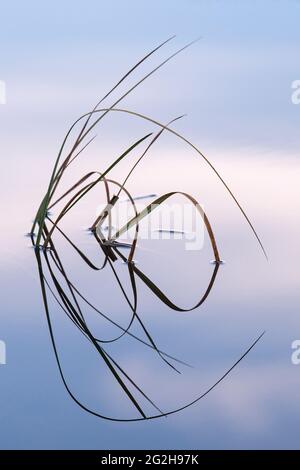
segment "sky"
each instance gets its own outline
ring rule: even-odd
[[[25,2],[12,1],[1,4],[0,52],[0,79],[6,83],[6,104],[0,104],[1,260],[1,291],[0,339],[7,345],[7,365],[0,365],[1,432],[0,449],[59,448],[115,449],[138,448],[300,448],[297,433],[300,412],[298,405],[299,369],[291,363],[291,342],[300,336],[298,244],[300,106],[292,103],[292,83],[300,78],[299,52],[300,36],[299,24],[300,2],[295,0],[238,1],[213,0],[101,2],[88,0],[84,3],[63,0],[44,3],[31,0]],[[266,334],[255,350],[230,377],[201,403],[181,414],[156,422],[131,424],[106,423],[83,412],[68,397],[59,379],[45,320],[34,260],[25,236],[47,184],[63,136],[73,121],[91,108],[132,65],[154,47],[175,33],[175,38],[147,62],[119,90],[125,90],[169,55],[194,39],[198,41],[159,70],[123,101],[122,107],[143,113],[164,123],[181,114],[186,114],[173,128],[193,141],[216,166],[242,202],[264,241],[270,259],[266,263],[255,240],[234,204],[204,162],[172,136],[165,136],[130,183],[130,188],[138,194],[178,189],[187,191],[200,198],[212,220],[226,264],[201,315],[181,318],[165,310],[142,289],[144,314],[163,344],[180,356],[182,349],[196,364],[196,372],[187,371],[182,379],[172,378],[153,368],[151,378],[126,344],[119,351],[155,396],[158,384],[172,379],[178,394],[191,399],[195,389],[203,390],[218,377],[263,330]],[[98,374],[93,360],[59,316],[59,310],[53,307],[59,337],[65,348],[63,352],[72,383],[97,408],[99,395],[105,408],[122,412],[123,399]],[[74,169],[74,174],[95,169],[102,170],[120,150],[144,133],[156,129],[153,125],[116,114],[108,117],[99,131],[96,144]],[[198,294],[197,275],[186,292],[182,287],[185,281],[162,270],[161,277],[165,286],[185,303],[187,291],[194,298]],[[153,248],[164,257],[162,248],[146,246],[140,261],[151,271],[160,261],[150,254]],[[179,259],[193,273],[197,273],[198,265],[180,255]],[[116,317],[126,312],[116,298],[111,308]],[[70,265],[81,281],[84,277],[70,258]],[[165,405],[170,399],[167,386],[162,399]],[[90,243],[82,233],[79,240],[91,249]],[[121,165],[115,177],[121,177],[126,167]],[[97,293],[97,281],[91,281],[92,293]],[[79,358],[75,365],[69,360],[74,354]],[[107,292],[114,288],[107,279]],[[185,331],[179,340],[177,331]]]

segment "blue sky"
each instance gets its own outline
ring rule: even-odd
[[[293,128],[298,112],[290,103],[290,83],[298,77],[299,32],[298,23],[300,5],[298,1],[239,2],[235,1],[190,1],[171,2],[114,2],[113,8],[109,3],[87,1],[84,5],[66,1],[42,5],[38,2],[11,2],[1,6],[1,78],[7,82],[8,104],[6,114],[17,109],[20,120],[29,115],[34,126],[41,126],[41,116],[51,124],[51,131],[56,132],[55,121],[61,126],[66,120],[66,115],[61,116],[61,106],[65,107],[70,120],[92,105],[97,97],[133,63],[154,45],[173,34],[177,34],[178,38],[149,63],[154,64],[167,53],[200,35],[201,41],[168,65],[131,97],[125,101],[126,105],[139,106],[142,102],[145,109],[161,115],[185,112],[190,116],[188,126],[198,132],[202,141],[209,140],[212,144],[217,131],[220,145],[236,141],[246,145],[254,139],[262,146],[281,145],[281,139],[295,146],[299,144]],[[148,104],[148,91],[154,89],[158,92],[153,102],[153,91]]]

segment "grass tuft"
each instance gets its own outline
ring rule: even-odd
[[[157,46],[142,58],[101,98],[90,112],[84,114],[72,124],[65,137],[56,158],[47,189],[37,211],[30,234],[36,258],[44,307],[52,344],[61,378],[70,397],[83,409],[96,416],[113,421],[135,421],[159,418],[181,411],[199,401],[218,385],[239,363],[251,350],[264,334],[260,335],[230,368],[205,392],[189,403],[170,411],[163,411],[143,390],[140,386],[106,349],[106,345],[113,343],[126,336],[150,349],[157,354],[164,364],[176,372],[181,374],[180,367],[191,367],[185,362],[164,351],[159,347],[142,319],[138,309],[138,296],[137,277],[165,305],[176,312],[188,312],[199,308],[205,301],[213,288],[219,268],[222,263],[213,229],[206,214],[196,200],[187,193],[173,191],[160,196],[150,195],[156,198],[140,212],[137,211],[135,200],[126,187],[128,180],[156,142],[164,132],[168,132],[191,148],[207,163],[234,201],[249,225],[263,252],[267,256],[261,240],[246,213],[221,175],[203,153],[190,141],[170,127],[180,116],[165,124],[140,113],[115,107],[127,96],[172,59],[196,42],[194,41],[175,51],[126,91],[109,107],[100,107],[105,100],[132,74],[150,57],[175,38],[171,37]],[[193,307],[187,308],[175,304],[133,261],[139,235],[139,223],[176,194],[179,194],[195,207],[205,226],[211,246],[214,262],[211,278],[204,292]],[[92,410],[79,401],[71,390],[65,377],[54,335],[48,297],[50,293],[59,307],[95,350],[127,397],[139,416],[129,419],[123,419],[106,416]],[[139,119],[155,125],[158,129],[156,133],[148,133],[130,145],[102,172],[91,171],[84,174],[59,196],[56,196],[64,176],[72,164],[95,139],[95,135],[91,136],[91,132],[99,125],[104,117],[113,112]],[[88,300],[78,287],[71,280],[64,267],[55,240],[55,233],[60,234],[63,239],[85,265],[94,271],[110,269],[114,276],[131,313],[127,327],[121,326]],[[102,184],[105,188],[107,206],[103,211],[90,225],[90,230],[99,248],[104,255],[104,260],[101,266],[92,261],[84,251],[74,243],[61,227],[61,223],[66,215],[92,190]],[[118,331],[117,335],[109,340],[96,337],[87,323],[82,302],[108,322],[116,327]],[[111,213],[118,202],[121,194],[130,202],[135,215],[114,234]],[[129,166],[129,170],[122,183],[110,179],[110,173],[120,162],[129,158],[134,150],[149,142],[134,165]],[[127,294],[114,266],[117,260],[126,263],[131,296]],[[119,243],[119,238],[134,227],[134,237],[132,243],[128,245],[128,257],[121,250],[125,243]],[[76,125],[81,127],[66,156],[65,148]],[[59,203],[63,203],[63,207],[54,220],[49,211]],[[152,414],[146,414],[141,404],[141,399],[146,400],[154,410]],[[133,334],[132,329],[133,324],[138,325],[140,334]]]

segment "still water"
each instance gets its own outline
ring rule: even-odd
[[[203,447],[244,447],[287,446],[297,446],[297,437],[292,431],[298,422],[297,409],[298,366],[291,363],[291,343],[300,335],[300,322],[298,314],[298,243],[299,231],[290,202],[297,199],[299,171],[295,159],[290,158],[285,166],[278,169],[280,156],[271,168],[268,159],[251,162],[249,157],[241,163],[238,156],[229,158],[222,169],[235,183],[236,192],[246,194],[247,213],[255,215],[255,225],[268,252],[269,262],[265,259],[256,241],[236,208],[217,181],[212,185],[209,176],[201,177],[201,162],[188,156],[185,172],[191,176],[184,182],[180,158],[172,158],[173,170],[167,182],[157,175],[154,164],[148,161],[143,170],[147,172],[147,182],[131,182],[136,194],[161,193],[173,188],[186,190],[201,201],[207,198],[206,210],[213,225],[221,256],[227,263],[220,266],[214,286],[204,304],[192,312],[176,312],[161,303],[145,285],[138,281],[139,297],[139,313],[159,348],[193,366],[189,368],[179,364],[180,374],[171,369],[151,350],[130,339],[123,338],[106,349],[133,378],[163,411],[182,406],[207,390],[243,353],[262,332],[267,332],[256,346],[222,383],[199,403],[181,413],[152,422],[130,423],[107,423],[85,413],[69,398],[59,377],[45,319],[34,253],[24,234],[30,225],[30,212],[22,213],[12,223],[14,227],[4,249],[4,268],[1,273],[3,317],[1,334],[7,345],[7,364],[1,367],[2,422],[6,428],[1,437],[1,446],[24,448],[37,447],[124,448],[132,446],[139,447],[164,447]],[[136,413],[99,358],[56,304],[49,300],[56,338],[65,372],[73,392],[83,403],[97,412],[121,418],[136,417]],[[213,271],[211,248],[206,236],[202,250],[188,251],[184,241],[172,238],[168,240],[139,240],[135,257],[137,264],[176,304],[188,308],[195,304],[203,293]],[[130,318],[130,311],[109,267],[100,272],[92,271],[58,239],[64,264],[72,280],[90,301],[125,328]],[[65,224],[65,230],[85,253],[100,262],[101,257],[92,235],[85,230],[95,212],[95,204],[90,201],[87,207],[78,208]],[[86,318],[90,327],[104,339],[115,337],[116,329],[86,308]],[[126,290],[131,292],[127,266],[117,260],[116,269]],[[288,182],[289,191],[278,193],[282,179]],[[142,333],[134,324],[131,331],[138,336]],[[167,162],[160,174],[169,175]],[[100,191],[96,202],[105,202]]]

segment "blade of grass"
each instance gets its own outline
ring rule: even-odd
[[[108,110],[111,112],[123,113],[134,116],[152,123],[157,125],[162,128],[163,128],[178,138],[183,141],[189,146],[195,150],[204,160],[209,166],[216,175],[219,180],[223,185],[232,198],[247,222],[260,246],[265,257],[268,259],[267,253],[262,243],[262,242],[249,218],[239,202],[225,181],[220,174],[205,155],[190,141],[182,135],[170,128],[166,126],[158,121],[140,113],[129,110],[127,109],[113,108]],[[108,108],[95,111],[96,113],[105,111]],[[87,115],[83,115],[80,119],[85,117]]]
[[[125,157],[134,149],[144,141],[152,135],[152,133],[149,133],[143,137],[130,146],[126,151],[121,154],[121,156],[116,159],[94,182],[90,184],[89,188],[85,189],[78,197],[75,201],[71,200],[63,209],[57,218],[49,234],[49,237],[45,239],[44,246],[46,249],[47,244],[56,226],[59,221],[65,214],[68,211],[84,196],[99,182]],[[37,245],[38,243],[38,236],[37,238]]]

